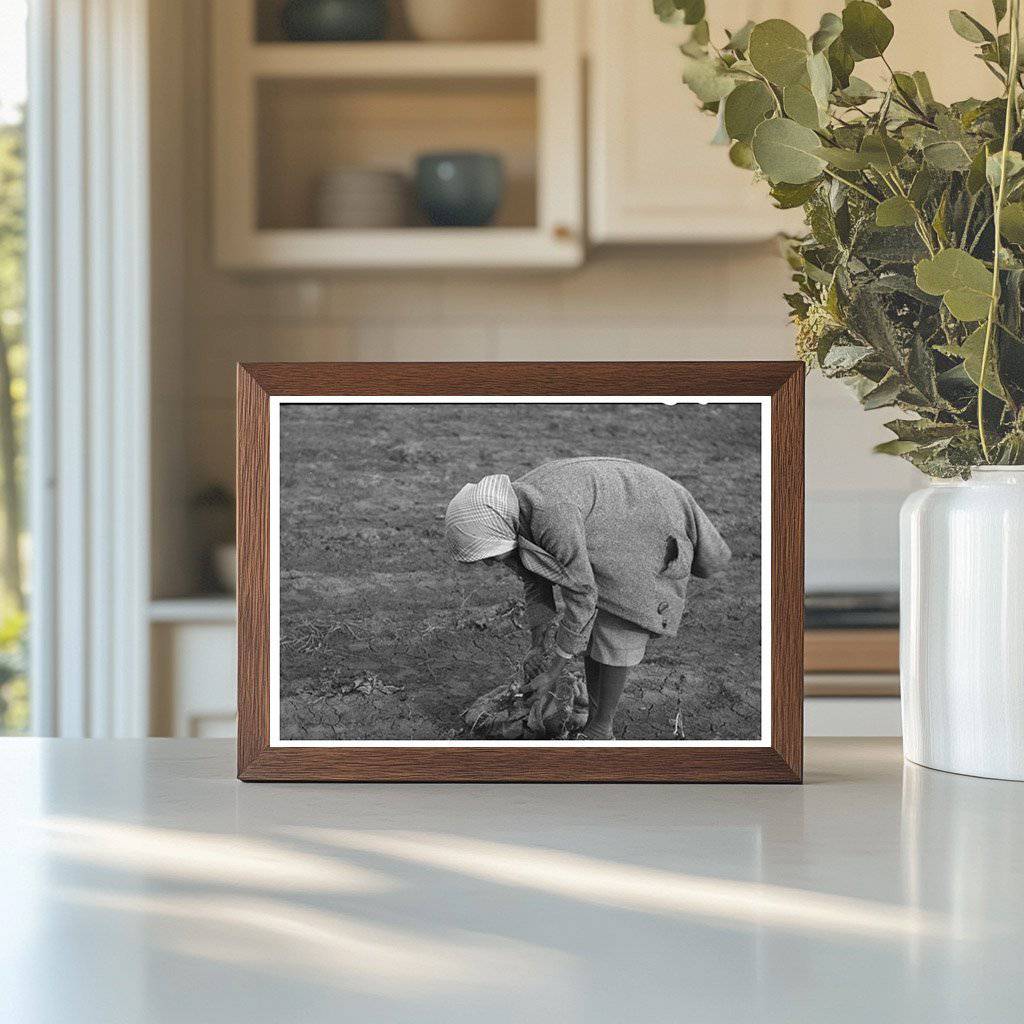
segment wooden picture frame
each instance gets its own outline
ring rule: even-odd
[[[803,653],[804,366],[796,361],[750,362],[297,363],[239,364],[237,374],[238,701],[238,778],[245,781],[690,782],[800,782],[802,777]],[[270,617],[271,539],[270,514],[271,398],[284,396],[654,396],[762,396],[770,410],[770,733],[759,746],[632,746],[587,748],[587,744],[537,747],[494,744],[410,746],[276,746],[271,743]]]

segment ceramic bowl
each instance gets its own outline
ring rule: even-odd
[[[319,184],[315,197],[315,222],[320,228],[395,228],[404,226],[409,220],[409,186],[407,178],[398,172],[357,167],[336,169],[324,175]]]
[[[436,226],[475,227],[487,225],[492,221],[502,200],[504,189],[504,172],[502,158],[496,154],[477,152],[441,152],[424,154],[418,158],[416,168],[416,191],[419,204],[431,223]]]
[[[235,593],[237,586],[237,552],[235,543],[222,543],[215,545],[212,554],[213,567],[217,582],[223,591],[229,593]]]
[[[530,0],[404,0],[404,9],[409,26],[416,38],[427,41],[478,41],[521,40],[534,38],[535,4]]]
[[[281,12],[282,29],[286,38],[293,41],[313,42],[358,41],[376,40],[382,38],[387,26],[387,0],[287,0]]]

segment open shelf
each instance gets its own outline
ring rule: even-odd
[[[237,620],[236,598],[226,595],[203,595],[189,597],[154,599],[149,604],[149,618],[151,622],[176,624],[193,623],[233,623]]]
[[[570,238],[562,246],[554,245],[532,228],[481,228],[475,229],[409,228],[389,230],[327,230],[261,231],[254,234],[239,257],[238,265],[254,269],[267,269],[284,266],[299,269],[321,269],[342,266],[369,268],[406,268],[455,267],[479,269],[513,265],[525,268],[578,266],[579,256]]]
[[[505,0],[503,14],[504,20],[499,23],[489,20],[488,27],[493,34],[505,40],[531,42],[538,38],[537,0]],[[248,21],[251,26],[251,39],[257,44],[263,46],[285,41],[281,16],[286,0],[250,0],[253,17]],[[388,0],[388,17],[384,41],[420,42],[415,33],[415,18],[410,18],[406,9],[406,0]],[[462,45],[485,47],[486,43],[467,43]],[[297,43],[301,46],[313,46],[315,43]],[[355,43],[356,46],[373,45],[366,43]],[[419,0],[421,4],[437,0]]]
[[[389,42],[357,43],[285,43],[255,45],[247,50],[245,60],[252,75],[259,78],[289,77],[432,77],[532,75],[540,70],[544,52],[535,44],[526,42],[465,44],[457,43]]]
[[[405,229],[431,230],[412,197],[416,157],[430,151],[475,150],[498,153],[504,166],[505,189],[492,226],[464,230],[465,237],[497,229],[537,227],[536,97],[533,79],[386,80],[346,79],[276,79],[259,82],[256,108],[258,140],[257,188],[258,200],[257,226],[260,231],[305,230],[345,234],[316,223],[314,197],[323,176],[336,168],[361,166],[398,172],[405,178],[408,198]],[[379,230],[352,233],[355,245],[375,247]],[[453,230],[445,228],[442,235],[454,242]]]

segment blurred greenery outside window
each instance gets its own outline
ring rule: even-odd
[[[27,670],[27,628],[26,565],[30,552],[25,517],[25,440],[27,425],[27,353],[25,339],[25,265],[26,243],[25,197],[25,123],[26,5],[24,0],[0,0],[0,735],[24,733],[29,729],[29,684]]]

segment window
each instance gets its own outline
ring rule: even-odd
[[[25,262],[26,240],[25,201],[26,23],[27,6],[24,0],[0,0],[0,734],[23,733],[29,728],[29,692],[26,659],[27,632],[26,559],[29,555],[25,516],[25,470],[24,443],[27,411],[25,321]]]

